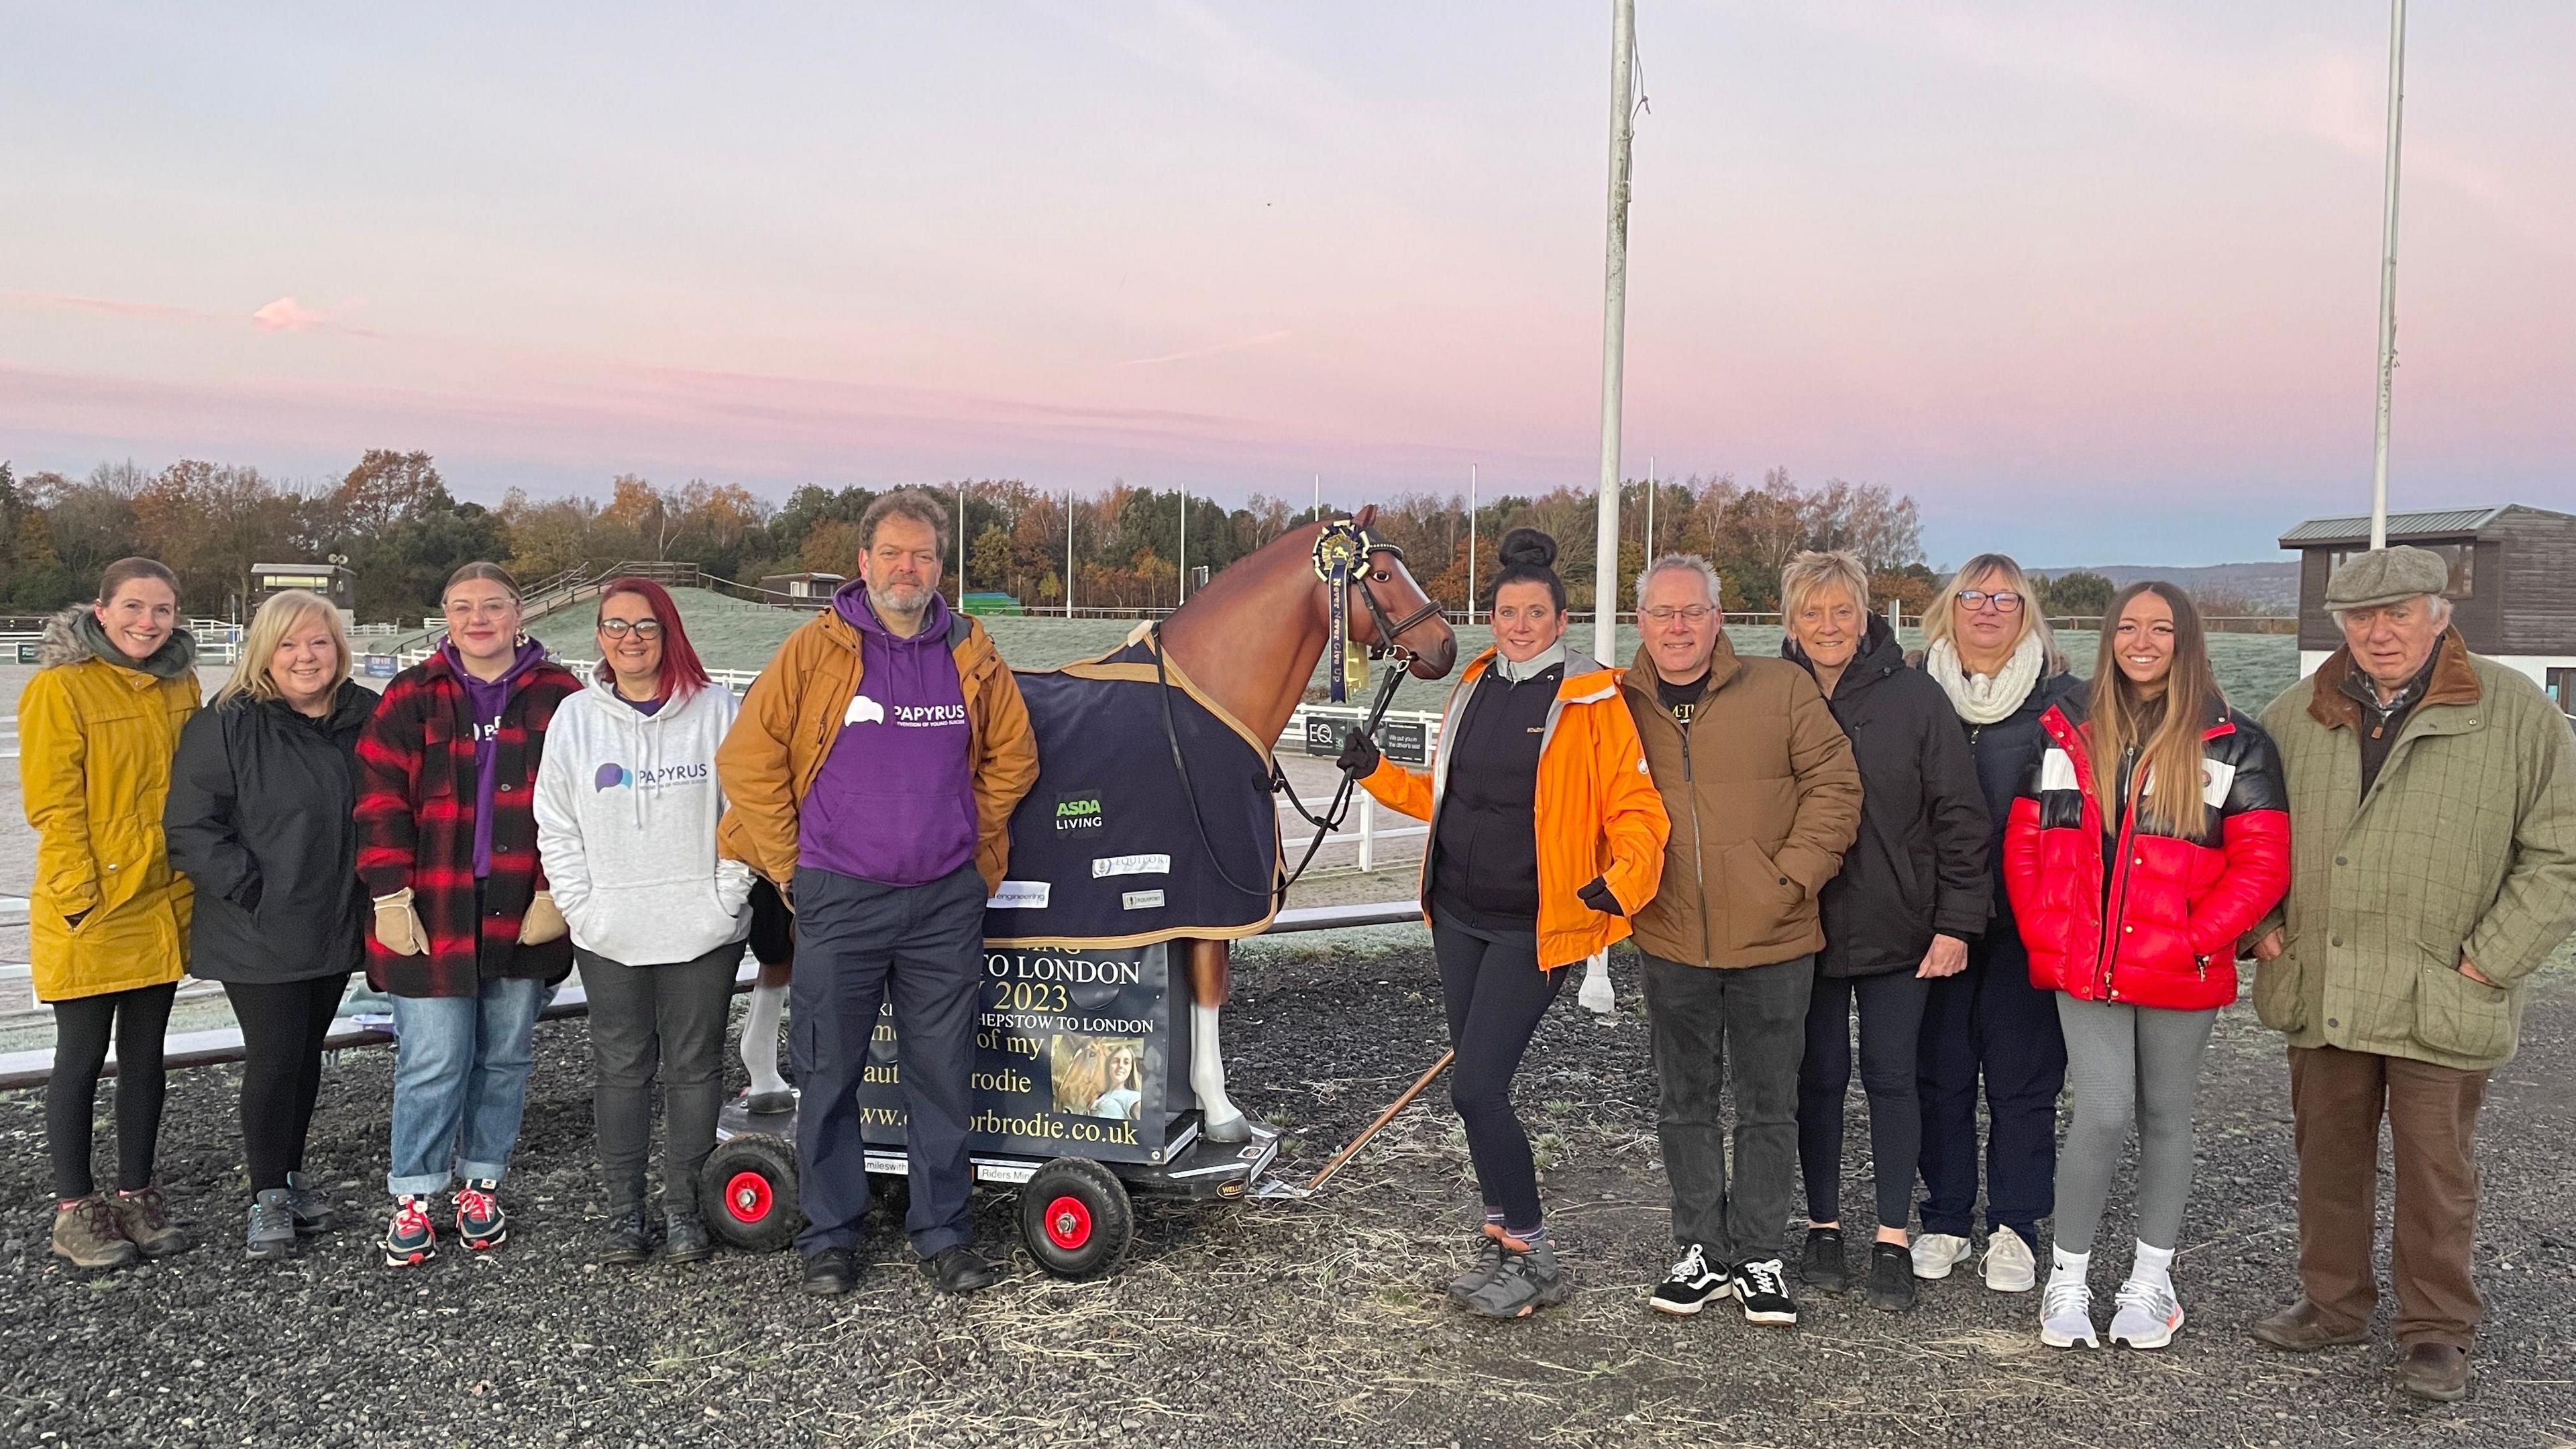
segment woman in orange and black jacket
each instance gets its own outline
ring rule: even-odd
[[[1431,771],[1415,773],[1386,761],[1365,734],[1354,733],[1340,758],[1380,802],[1431,825],[1421,882],[1457,1061],[1450,1080],[1484,1199],[1485,1219],[1476,1262],[1448,1290],[1453,1303],[1481,1316],[1517,1318],[1565,1297],[1569,1287],[1547,1241],[1529,1141],[1509,1102],[1509,1089],[1528,1043],[1572,964],[1629,935],[1629,915],[1652,899],[1670,826],[1618,688],[1619,673],[1566,646],[1565,590],[1552,568],[1556,543],[1537,530],[1517,529],[1504,539],[1492,613],[1496,645],[1468,665],[1448,702]]]

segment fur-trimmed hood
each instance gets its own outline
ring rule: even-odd
[[[195,669],[198,653],[193,633],[184,627],[175,628],[170,638],[148,659],[138,664],[113,645],[89,604],[74,604],[56,613],[47,621],[38,646],[37,666],[39,670],[84,662],[95,657],[117,667],[138,671],[163,679],[179,677]]]

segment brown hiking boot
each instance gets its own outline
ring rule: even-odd
[[[146,1258],[162,1258],[185,1250],[192,1244],[188,1234],[170,1221],[162,1197],[157,1188],[148,1187],[132,1193],[118,1192],[107,1198],[125,1235]]]
[[[2367,1325],[2342,1329],[2333,1324],[2317,1304],[2303,1296],[2292,1305],[2256,1321],[2249,1330],[2256,1339],[2274,1348],[2290,1352],[2305,1352],[2364,1342],[2367,1337]]]
[[[2407,1347],[2399,1363],[2399,1384],[2406,1393],[2429,1400],[2447,1402],[2459,1400],[2467,1394],[2470,1373],[2469,1358],[2466,1350],[2456,1345],[2419,1341]]]
[[[138,1246],[127,1237],[115,1213],[102,1197],[95,1194],[67,1204],[58,1204],[52,1235],[52,1251],[75,1267],[85,1269],[109,1269],[131,1265],[139,1258]]]

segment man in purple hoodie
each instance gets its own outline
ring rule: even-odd
[[[906,1110],[910,1187],[907,1233],[925,1271],[943,1292],[972,1292],[999,1276],[972,1244],[967,1143],[975,1028],[981,999],[983,910],[1007,863],[1009,816],[1038,776],[1035,741],[1017,685],[978,622],[952,612],[936,590],[946,549],[947,511],[926,494],[906,489],[878,499],[863,516],[860,579],[836,594],[832,609],[793,633],[750,691],[716,762],[730,807],[719,831],[719,850],[774,882],[796,914],[790,1033],[799,1088],[798,1143],[805,1289],[820,1294],[846,1293],[856,1278],[853,1253],[870,1200],[857,1094],[882,1004],[891,997]]]

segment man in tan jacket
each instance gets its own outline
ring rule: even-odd
[[[1862,784],[1851,745],[1807,671],[1783,659],[1740,659],[1723,633],[1717,573],[1703,558],[1668,555],[1649,566],[1637,594],[1643,646],[1622,687],[1672,824],[1658,893],[1635,919],[1660,1089],[1659,1131],[1682,1256],[1650,1301],[1661,1312],[1692,1315],[1711,1300],[1736,1295],[1749,1321],[1793,1325],[1798,1318],[1782,1255],[1795,1169],[1797,1091],[1815,953],[1822,943],[1817,896],[1858,833]],[[1719,1097],[1731,1080],[1736,1108],[1734,1180],[1729,1183]]]
[[[929,496],[907,489],[878,498],[862,518],[861,578],[836,594],[831,608],[795,632],[752,687],[715,763],[731,807],[718,830],[719,851],[773,881],[796,914],[792,1040],[801,1096],[797,1128],[805,1289],[824,1295],[848,1292],[857,1271],[853,1255],[870,1202],[857,1092],[883,1001],[892,999],[910,1174],[909,1237],[925,1271],[943,1292],[974,1292],[999,1276],[972,1246],[967,1143],[985,904],[1007,865],[1009,817],[1039,773],[1035,739],[1019,689],[978,622],[950,610],[938,594],[947,512]]]

